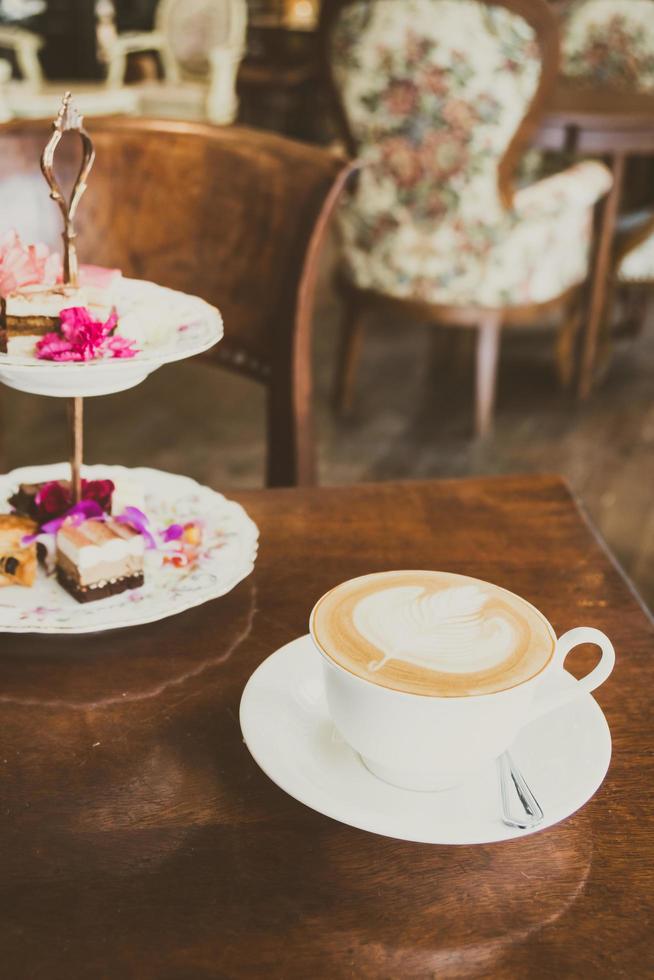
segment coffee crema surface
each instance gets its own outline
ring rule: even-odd
[[[500,587],[470,577],[435,571],[399,571],[370,574],[339,585],[320,599],[312,614],[312,636],[321,651],[338,665],[365,680],[393,690],[435,697],[458,697],[488,694],[513,688],[541,672],[553,656],[556,640],[548,621],[527,601]]]

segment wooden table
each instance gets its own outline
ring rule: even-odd
[[[333,978],[566,977],[644,977],[654,970],[652,943],[652,706],[654,627],[558,477],[535,477],[242,493],[238,495],[262,529],[262,546],[255,573],[227,597],[163,622],[126,631],[71,639],[2,636],[0,660],[1,802],[2,975],[8,978],[167,980],[203,978]],[[518,591],[548,614],[558,632],[586,622],[603,629],[614,639],[618,655],[617,670],[597,695],[613,731],[614,755],[608,777],[593,801],[563,824],[524,840],[487,846],[451,848],[404,843],[356,831],[309,810],[283,793],[257,768],[242,742],[238,721],[239,696],[249,675],[274,649],[306,631],[309,609],[320,594],[343,578],[373,570],[423,566],[473,574]],[[573,662],[588,667],[588,651],[581,650]]]
[[[654,155],[654,93],[633,93],[602,87],[585,88],[562,79],[556,89],[534,144],[546,150],[564,150],[582,155],[609,156],[615,181],[601,208],[590,283],[590,292],[578,384],[579,398],[589,397],[592,386],[600,329],[606,310],[609,281],[613,272],[611,260],[624,179],[626,158],[631,155]]]

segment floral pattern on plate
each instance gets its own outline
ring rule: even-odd
[[[36,583],[31,589],[12,586],[0,589],[0,632],[70,634],[87,633],[138,625],[159,620],[219,597],[230,591],[253,570],[258,544],[258,529],[239,504],[189,478],[146,468],[128,469],[118,466],[95,465],[84,467],[84,476],[89,479],[109,478],[119,483],[122,478],[141,483],[145,489],[145,508],[153,530],[160,531],[171,525],[198,521],[203,527],[202,541],[191,562],[183,567],[164,561],[165,549],[146,552],[145,584],[142,588],[87,604],[79,604],[60,587],[54,577],[39,569]],[[9,510],[8,499],[20,484],[65,479],[70,475],[67,463],[19,469],[0,477],[0,510]]]

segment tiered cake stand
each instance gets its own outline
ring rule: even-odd
[[[86,605],[78,603],[58,585],[54,577],[40,570],[34,587],[8,586],[0,590],[0,632],[84,633],[145,623],[167,617],[225,594],[252,571],[257,550],[258,530],[241,506],[188,478],[153,470],[98,465],[84,468],[83,477],[137,483],[144,493],[145,510],[154,532],[175,523],[195,522],[202,527],[202,543],[192,562],[182,568],[166,562],[160,551],[146,552],[145,585],[139,589]],[[72,447],[70,467],[66,464],[24,468],[0,477],[0,511],[8,511],[8,499],[21,483],[34,483],[71,478],[74,502],[80,501],[83,446],[83,397],[112,394],[136,386],[162,365],[203,353],[223,337],[222,319],[218,310],[202,300],[146,281],[123,279],[115,304],[119,317],[138,310],[165,310],[166,327],[162,340],[148,344],[134,358],[60,363],[0,353],[0,381],[8,386],[29,393],[70,399]],[[77,286],[77,261],[73,218],[94,160],[93,144],[67,93],[53,128],[53,135],[42,156],[42,169],[64,218],[64,282]],[[68,129],[80,133],[84,152],[80,171],[69,202],[65,201],[53,172],[54,151]]]

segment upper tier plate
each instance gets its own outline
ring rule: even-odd
[[[202,545],[196,559],[184,568],[163,564],[160,551],[146,551],[145,586],[113,597],[83,604],[77,602],[40,567],[34,587],[8,586],[0,589],[0,632],[18,633],[79,634],[133,626],[156,621],[181,612],[226,594],[252,572],[257,551],[259,530],[239,504],[189,478],[147,468],[127,469],[121,466],[95,465],[83,468],[83,477],[90,479],[110,478],[117,483],[124,479],[141,484],[145,494],[145,509],[154,533],[172,524],[198,520],[203,526]],[[21,483],[35,483],[69,478],[69,467],[67,463],[20,468],[0,477],[0,512],[9,511],[8,499]]]
[[[0,381],[12,388],[34,394],[61,397],[85,397],[106,395],[134,387],[163,364],[197,355],[214,346],[223,336],[222,318],[218,310],[199,298],[145,281],[123,279],[118,290],[116,304],[119,315],[133,314],[134,318],[147,318],[152,341],[142,344],[138,337],[141,352],[131,359],[110,359],[77,363],[44,361],[37,358],[0,354]],[[124,335],[130,337],[129,327],[125,324]],[[124,333],[119,324],[119,333]]]

